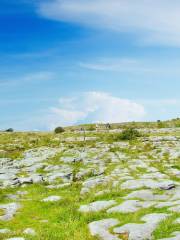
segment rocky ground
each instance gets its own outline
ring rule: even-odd
[[[91,240],[95,239],[108,240],[152,240],[180,240],[180,128],[147,129],[138,129],[142,136],[132,141],[121,141],[114,137],[122,130],[103,131],[99,132],[93,131],[87,132],[85,142],[82,131],[67,132],[57,135],[46,133],[0,133],[0,239],[19,240],[27,239],[50,240]]]

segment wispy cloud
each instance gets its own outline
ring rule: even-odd
[[[47,18],[63,21],[72,22],[97,28],[109,29],[115,31],[137,33],[140,40],[147,44],[162,44],[180,46],[180,24],[179,26],[180,18],[180,2],[176,0],[172,2],[167,0],[161,0],[157,1],[151,0],[147,1],[137,0],[110,0],[70,0],[53,0],[45,2],[41,0],[38,6],[38,13]]]
[[[37,72],[33,73],[29,73],[25,75],[18,78],[17,77],[9,79],[1,80],[0,81],[0,86],[3,87],[10,87],[25,84],[32,83],[36,83],[40,81],[47,81],[53,79],[53,78],[55,74],[52,72]]]
[[[92,62],[80,62],[79,64],[81,67],[93,70],[104,71],[127,72],[131,71],[136,72],[150,72],[154,71],[154,69],[142,60],[142,61],[137,59],[127,58],[100,58]]]
[[[154,57],[148,58],[137,58],[139,57],[133,58],[125,58],[121,57],[117,58],[118,57],[112,58],[113,57],[107,58],[109,57],[105,58],[97,58],[85,61],[79,62],[78,65],[82,68],[83,68],[94,71],[111,72],[122,73],[145,74],[146,77],[148,73],[148,75],[151,76],[155,76],[154,80],[156,81],[158,75],[163,76],[170,76],[171,78],[180,74],[180,69],[179,67],[180,63],[179,59],[173,57],[173,61],[169,61],[169,59],[164,59],[156,57],[155,59]]]
[[[164,106],[162,107],[176,106],[180,108],[180,99],[172,98],[168,98],[170,99],[147,99],[137,101],[140,102],[148,106],[159,107]]]

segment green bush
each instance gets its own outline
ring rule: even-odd
[[[116,140],[134,140],[142,135],[135,129],[133,128],[129,128],[124,130],[123,129],[122,133],[121,133],[118,135]]]
[[[10,129],[5,130],[5,132],[14,132],[13,128],[8,128]]]
[[[61,133],[63,133],[65,130],[61,127],[56,127],[54,131],[56,134]]]
[[[160,128],[165,128],[166,126],[166,124],[160,120],[157,120],[157,127]]]

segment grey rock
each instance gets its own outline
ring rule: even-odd
[[[5,212],[6,213],[2,216],[0,216],[0,220],[7,221],[12,219],[16,212],[20,207],[20,204],[16,203],[11,203],[7,204],[4,204],[0,205],[0,209],[4,210]]]
[[[43,199],[42,202],[54,202],[58,201],[62,199],[60,196],[50,196],[48,197]]]
[[[175,224],[180,224],[180,217],[176,219]]]
[[[119,205],[111,208],[107,210],[107,213],[112,213],[117,212],[126,213],[135,212],[142,208],[148,208],[154,205],[156,203],[154,202],[149,202],[145,201],[147,202],[142,202],[138,200],[128,200]]]
[[[180,199],[180,187],[178,186],[176,189],[173,189],[173,191],[172,192],[170,191],[170,193],[172,193],[173,195],[170,200],[174,201],[173,200],[177,200]],[[169,191],[168,192],[169,192]]]
[[[97,212],[105,209],[111,206],[116,204],[116,201],[112,200],[107,200],[109,201],[99,201],[93,202],[87,205],[82,205],[79,209],[80,212]]]
[[[61,157],[61,160],[65,163],[74,163],[83,161],[83,159],[82,158],[70,157]]]
[[[175,184],[168,184],[160,186],[161,189],[164,190],[169,190],[175,188]]]
[[[176,201],[172,201],[158,202],[155,207],[158,208],[169,207],[174,206],[180,204],[180,200]]]
[[[48,223],[49,221],[45,219],[44,220],[40,220],[41,223]]]
[[[28,192],[26,191],[17,191],[17,194],[21,196],[28,194]]]
[[[50,189],[58,189],[70,186],[72,184],[70,183],[64,183],[62,184],[52,185],[48,185],[47,188]]]
[[[35,174],[31,176],[33,183],[40,183],[44,182],[44,179],[42,175]]]
[[[48,175],[48,179],[46,179],[50,182],[48,183],[53,183],[55,181],[59,178],[65,181],[70,180],[68,181],[72,181],[73,176],[72,175],[72,171],[67,171],[69,172],[53,172],[49,174]]]
[[[0,229],[0,234],[6,234],[10,233],[10,230],[8,229]]]
[[[111,180],[111,177],[109,176],[98,176],[100,177],[91,178],[87,180],[84,182],[83,182],[82,186],[83,186],[81,191],[81,195],[82,194],[89,192],[90,190],[91,189],[99,185],[103,185],[104,186],[108,184]]]
[[[7,194],[6,197],[11,200],[18,200],[19,198],[19,196],[14,194]]]
[[[129,236],[128,240],[151,240],[153,231],[155,230],[159,223],[168,217],[168,215],[166,214],[160,214],[156,213],[152,214],[148,214],[140,219],[146,223],[139,224],[133,223],[129,223],[121,227],[114,228],[113,232],[116,233],[120,234],[127,233],[129,234]]]
[[[32,178],[30,177],[22,177],[18,179],[20,180],[19,181],[21,185],[24,184],[32,184],[33,182]]]
[[[107,193],[110,193],[112,191],[107,189],[105,190],[100,191],[96,193],[95,192],[95,196],[99,196],[103,195]]]
[[[139,179],[137,180],[129,180],[123,183],[121,186],[122,189],[135,189],[142,188],[147,187],[145,188],[155,189],[163,187],[164,188],[168,187],[172,184],[174,184],[174,182],[170,180],[161,180],[157,181],[159,180],[147,179]]]
[[[137,199],[148,200],[152,201],[153,200],[166,200],[170,197],[167,195],[160,195],[152,194],[154,193],[150,190],[137,190],[139,191],[134,191],[126,196],[126,197],[123,198],[128,199]]]
[[[22,237],[12,237],[14,238],[9,238],[5,240],[26,240]]]
[[[28,228],[24,230],[23,233],[27,235],[30,235],[35,236],[36,234],[35,230],[31,228]]]
[[[89,229],[92,236],[96,236],[100,238],[102,240],[119,240],[119,238],[118,237],[114,235],[109,232],[109,229],[118,224],[120,222],[116,219],[104,219],[102,220],[93,222],[89,224]]]
[[[168,209],[168,210],[178,213],[180,213],[180,205],[176,206],[174,206]]]

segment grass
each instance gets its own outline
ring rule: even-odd
[[[3,216],[5,212],[4,211],[3,209],[0,209],[0,216]]]
[[[80,193],[83,181],[95,176],[92,172],[82,177],[82,179],[76,179],[76,175],[80,170],[96,166],[90,162],[86,165],[82,162],[66,164],[72,167],[73,171],[73,181],[70,186],[59,189],[47,189],[47,182],[40,184],[34,184],[23,187],[4,189],[0,189],[0,204],[13,202],[7,198],[7,194],[17,194],[17,191],[27,191],[28,194],[23,196],[20,201],[21,207],[11,221],[0,221],[0,229],[7,228],[13,231],[9,234],[0,234],[0,240],[10,237],[23,237],[27,240],[97,240],[97,238],[91,236],[88,227],[89,223],[107,218],[114,218],[119,220],[119,226],[129,223],[142,223],[141,219],[144,215],[152,213],[170,213],[169,217],[165,220],[161,222],[153,234],[155,240],[171,236],[171,232],[180,231],[180,226],[174,222],[179,217],[178,213],[169,212],[167,207],[159,209],[153,208],[141,209],[133,213],[108,213],[104,210],[99,212],[83,214],[78,211],[81,205],[88,204],[94,201],[105,200],[116,200],[117,204],[124,202],[123,197],[133,191],[119,188],[124,181],[118,176],[112,176],[110,183],[99,185],[91,189],[90,192],[82,196]],[[61,158],[65,156],[76,156],[71,150],[87,151],[87,159],[98,159],[97,168],[102,164],[106,166],[104,175],[109,176],[118,167],[122,171],[128,169],[129,175],[137,179],[142,175],[147,173],[149,169],[139,166],[133,169],[130,168],[136,160],[141,160],[149,163],[149,167],[154,167],[163,174],[168,174],[169,178],[179,182],[179,178],[168,172],[166,164],[170,164],[174,169],[179,169],[180,158],[171,159],[170,155],[166,153],[156,159],[163,150],[150,142],[143,142],[144,135],[129,141],[122,141],[122,139],[117,139],[119,133],[103,132],[98,132],[94,131],[95,125],[87,125],[89,132],[85,135],[93,137],[97,137],[97,140],[67,142],[66,139],[70,137],[78,138],[83,133],[78,133],[74,127],[67,129],[64,133],[56,135],[52,133],[0,133],[0,151],[0,158],[5,157],[20,161],[25,151],[29,149],[45,146],[45,147],[62,148],[55,156],[47,159],[44,166],[51,165],[65,165]],[[157,129],[157,123],[130,123],[126,125],[113,125],[112,128],[117,127],[123,129],[129,127],[147,127]],[[62,200],[55,202],[43,202],[40,200],[52,195],[62,196]],[[27,236],[22,233],[27,228],[33,228],[36,232],[36,236]],[[40,174],[47,174],[43,166],[36,171]],[[177,124],[178,120],[164,123],[167,126]],[[26,171],[21,171],[17,176],[27,176]],[[164,190],[153,190],[157,194],[164,194]],[[158,136],[162,134],[158,133],[153,133],[145,136]],[[117,160],[117,162],[111,162],[112,154]],[[125,240],[129,240],[125,234],[120,237]],[[178,130],[171,134],[179,137]],[[109,190],[99,195],[95,195],[100,191]],[[169,143],[169,148],[174,148],[174,143]],[[115,179],[118,183],[117,186],[112,186]],[[62,183],[62,179],[57,179],[56,183]],[[0,217],[4,212],[0,208]],[[124,147],[121,143],[127,143]],[[162,136],[166,136],[163,132]],[[103,150],[107,147],[107,150]]]

